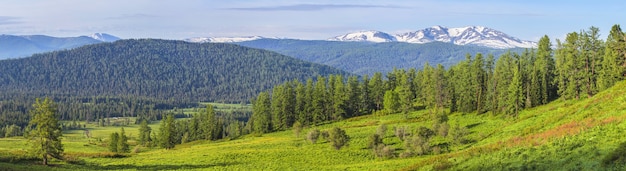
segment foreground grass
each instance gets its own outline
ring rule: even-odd
[[[210,141],[200,141],[179,145],[170,150],[141,148],[139,153],[133,153],[126,156],[115,156],[109,153],[102,153],[107,150],[102,144],[111,132],[119,131],[119,127],[90,128],[95,138],[89,139],[82,137],[82,131],[66,131],[64,142],[67,155],[75,159],[72,163],[61,161],[54,161],[55,167],[38,166],[38,161],[27,157],[14,161],[7,161],[21,155],[26,149],[26,141],[21,138],[10,138],[0,139],[0,168],[10,168],[10,170],[442,170],[446,169],[459,170],[624,170],[624,164],[603,163],[604,158],[624,141],[623,135],[626,127],[626,82],[622,82],[614,87],[591,98],[572,102],[556,101],[550,104],[526,110],[515,118],[506,117],[501,115],[452,113],[449,117],[450,126],[458,124],[469,128],[470,133],[467,137],[471,143],[451,146],[451,152],[435,155],[428,155],[406,158],[378,159],[367,147],[368,137],[376,132],[376,128],[381,124],[386,124],[389,128],[384,140],[385,144],[393,146],[396,150],[394,154],[398,156],[404,149],[403,142],[393,135],[392,127],[408,126],[413,130],[420,126],[431,127],[433,123],[429,119],[427,110],[412,112],[407,120],[402,114],[379,116],[369,115],[304,129],[298,138],[291,130],[262,135],[258,137],[249,135],[235,140]],[[314,145],[303,138],[312,129],[326,130],[333,127],[342,127],[351,138],[350,145],[340,150],[334,150],[324,139]],[[137,126],[125,127],[127,133],[137,134]],[[100,137],[103,142],[93,142]],[[444,140],[450,139],[439,137]]]

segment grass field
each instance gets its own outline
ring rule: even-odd
[[[431,127],[433,123],[428,119],[428,111],[422,110],[411,113],[409,119],[405,119],[403,114],[395,114],[382,116],[368,115],[303,130],[299,138],[291,130],[267,134],[258,137],[250,135],[233,140],[210,141],[198,141],[176,146],[172,150],[141,148],[139,153],[132,153],[120,158],[115,158],[105,152],[107,147],[102,146],[111,132],[120,131],[119,127],[101,127],[88,126],[94,138],[88,139],[83,135],[83,131],[66,131],[64,140],[66,155],[76,159],[72,164],[62,161],[54,161],[55,166],[47,167],[36,164],[40,161],[27,159],[11,161],[25,151],[28,143],[22,138],[8,138],[0,139],[0,168],[7,168],[11,170],[443,170],[447,169],[456,170],[624,170],[624,165],[602,164],[603,159],[625,141],[626,120],[626,82],[622,82],[610,89],[588,99],[567,102],[557,101],[521,112],[517,118],[504,117],[503,115],[454,113],[450,115],[448,123],[452,126],[458,124],[469,129],[467,137],[471,143],[451,146],[451,152],[435,155],[428,155],[405,158],[398,157],[404,150],[404,143],[392,134],[393,127],[409,126],[413,131],[420,126]],[[349,146],[340,150],[335,150],[323,139],[314,144],[305,140],[306,133],[313,129],[325,130],[334,127],[342,127],[351,138]],[[371,149],[367,149],[368,137],[376,132],[377,127],[385,123],[389,128],[383,142],[394,147],[396,157],[389,159],[375,158]],[[131,140],[137,135],[137,126],[124,127]],[[435,137],[432,141],[447,141],[449,137]],[[157,123],[150,125],[156,130]]]

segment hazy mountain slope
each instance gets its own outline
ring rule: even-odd
[[[127,95],[144,96],[165,99],[183,99],[199,101],[237,101],[248,100],[262,90],[266,90],[277,84],[294,79],[304,79],[321,75],[348,73],[331,67],[299,60],[273,52],[230,44],[221,44],[207,43],[203,44],[163,40],[146,39],[144,40],[124,40],[85,46],[74,49],[34,55],[28,58],[4,60],[0,62],[0,91],[9,92],[17,92],[29,94],[60,94],[80,96],[107,95]]]
[[[432,65],[442,64],[446,67],[465,59],[466,54],[474,55],[477,53],[487,54],[492,53],[497,57],[508,50],[490,48],[475,46],[461,46],[448,43],[436,42],[421,44],[415,44],[394,42],[384,43],[354,42],[326,41],[296,40],[290,39],[259,39],[259,40],[239,42],[235,44],[251,47],[275,51],[280,53],[307,61],[329,65],[340,69],[358,74],[372,74],[376,72],[386,73],[390,71],[394,68],[420,68],[427,62]],[[511,51],[519,52],[524,49],[512,49]]]
[[[0,35],[0,59],[23,57],[26,57],[36,53],[40,53],[52,51],[73,48],[85,45],[120,40],[117,37],[103,33],[96,33],[90,36],[68,37],[54,37],[42,35],[22,35],[18,36],[14,35]]]

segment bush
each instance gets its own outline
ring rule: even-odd
[[[439,129],[437,131],[440,136],[445,137],[448,135],[449,131],[449,124],[447,123],[443,123],[439,125]]]
[[[320,135],[320,131],[317,129],[313,129],[315,130],[310,131],[307,136],[307,138],[311,143],[315,144],[317,141]]]
[[[321,135],[323,139],[327,142],[331,141],[330,140],[329,137],[329,132],[327,130],[323,130],[322,132],[321,130]]]
[[[387,125],[386,124],[382,124],[377,128],[377,132],[376,134],[380,135],[380,138],[384,139],[386,136],[387,129]]]
[[[421,136],[418,134],[415,135],[411,137],[406,140],[405,141],[405,146],[408,151],[412,154],[419,155],[425,155],[430,153],[431,152],[431,148],[427,138],[425,138]]]
[[[605,156],[602,160],[603,167],[604,166],[617,165],[621,165],[626,164],[626,142],[622,142],[618,147],[618,148],[613,151]]]
[[[386,159],[395,157],[394,154],[395,149],[392,146],[388,146],[383,144],[380,144],[374,148],[373,147],[373,151],[376,156],[380,158],[384,158]]]
[[[302,130],[302,124],[298,121],[297,121],[293,124],[292,128],[293,126],[294,135],[295,133],[296,138],[300,137],[300,134]]]
[[[381,139],[379,134],[374,134],[369,137],[368,149],[369,148],[375,149],[375,148],[379,146],[377,145],[383,144],[383,140]]]
[[[394,128],[395,129],[394,133],[395,131],[395,136],[399,138],[402,141],[404,141],[405,136],[407,136],[407,130],[408,130],[406,126],[402,127]]]
[[[345,131],[337,127],[335,127],[328,132],[331,144],[331,146],[335,148],[336,150],[340,150],[343,146],[347,145],[350,139],[350,138],[345,132]]]
[[[469,134],[469,130],[465,127],[463,126],[459,126],[458,122],[453,129],[451,133],[450,133],[454,142],[458,144],[463,144],[467,142],[465,136]]]

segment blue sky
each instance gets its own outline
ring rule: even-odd
[[[553,39],[558,38],[562,39],[568,32],[578,31],[593,26],[599,27],[604,39],[613,24],[620,24],[626,28],[626,1],[621,0],[609,1],[602,0],[586,1],[580,0],[558,1],[536,0],[514,0],[510,1],[494,0],[391,0],[385,1],[363,0],[346,1],[332,0],[303,1],[297,0],[160,0],[115,0],[97,1],[75,0],[2,0],[0,4],[0,34],[12,34],[21,35],[42,34],[56,36],[75,36],[101,32],[112,34],[122,38],[150,38],[181,39],[193,37],[216,37],[253,36],[280,37],[304,39],[324,39],[354,31],[375,30],[391,33],[413,31],[437,25],[449,27],[459,27],[477,25],[489,27],[522,39],[535,41],[545,34]]]

